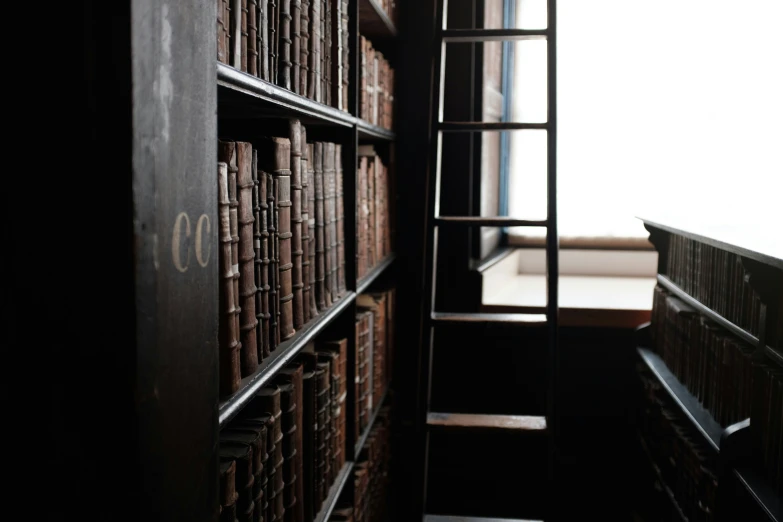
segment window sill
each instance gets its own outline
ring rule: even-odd
[[[654,265],[639,271],[634,270],[626,274],[619,273],[562,273],[567,265],[575,266],[579,264],[586,269],[602,260],[590,260],[579,254],[579,259],[568,260],[561,251],[561,274],[559,280],[559,324],[563,326],[633,328],[650,320],[653,293],[656,282]],[[546,308],[546,276],[543,270],[537,270],[537,263],[526,262],[527,252],[517,251],[482,271],[482,311],[500,313],[544,313]],[[519,269],[527,265],[528,269]]]

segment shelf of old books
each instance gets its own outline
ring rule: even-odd
[[[752,501],[772,520],[778,520],[783,486],[783,426],[780,413],[783,402],[783,335],[783,312],[783,256],[762,238],[755,240],[753,230],[746,234],[734,227],[715,228],[692,223],[685,226],[670,222],[644,220],[652,242],[659,254],[658,283],[654,290],[651,323],[646,330],[650,338],[649,348],[638,348],[638,353],[657,384],[671,400],[671,434],[677,433],[673,447],[697,447],[697,442],[692,437],[703,439],[716,453],[719,465],[714,466],[717,484],[729,483],[736,477]],[[692,436],[676,424],[681,420],[695,429]],[[721,435],[737,434],[724,438],[725,451],[721,451]]]
[[[355,460],[358,460],[361,452],[365,445],[378,416],[382,410],[389,391],[387,388],[382,394],[380,402],[375,407],[373,412],[369,419],[367,426],[364,429],[360,437],[357,441],[355,448]]]

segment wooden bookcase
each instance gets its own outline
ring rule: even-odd
[[[741,227],[719,227],[684,221],[642,218],[659,255],[657,282],[661,287],[734,337],[753,347],[752,362],[783,366],[783,340],[780,335],[783,318],[783,252],[775,239]],[[718,480],[718,498],[716,506],[715,520],[781,520],[781,494],[758,468],[759,456],[753,445],[754,418],[758,419],[765,405],[759,380],[760,370],[754,365],[750,417],[724,428],[702,404],[692,391],[682,383],[651,345],[649,323],[640,327],[637,352],[641,360],[676,406],[716,456]],[[677,284],[669,274],[667,261],[671,242],[678,238],[688,240],[740,257],[742,269],[738,275],[748,282],[760,300],[759,322],[754,334],[693,296],[698,293],[695,285],[688,291]],[[687,520],[655,462],[650,461],[665,492],[672,503],[672,519]],[[728,296],[724,309],[737,310],[740,306],[731,307],[733,301]],[[685,262],[698,266],[695,259],[685,258]],[[643,450],[653,459],[642,439]]]
[[[65,398],[91,396],[95,411],[67,404],[63,411],[86,411],[71,422],[67,413],[57,414],[68,422],[54,434],[65,435],[63,445],[95,438],[94,452],[73,448],[63,460],[70,470],[87,469],[63,490],[74,510],[88,493],[98,500],[84,509],[105,520],[118,510],[120,519],[213,521],[218,513],[218,451],[220,430],[246,405],[251,395],[270,381],[308,343],[323,334],[348,338],[348,383],[354,383],[356,296],[381,278],[394,282],[394,254],[377,264],[362,280],[356,280],[356,228],[357,148],[372,143],[387,165],[393,169],[396,133],[359,119],[359,34],[363,34],[396,66],[397,29],[375,0],[349,0],[349,111],[339,111],[216,61],[216,3],[132,0],[106,6],[85,6],[82,31],[75,29],[74,52],[85,54],[84,97],[89,111],[80,108],[91,132],[84,139],[96,156],[75,183],[59,182],[50,186],[53,213],[70,207],[65,194],[85,195],[88,186],[109,187],[112,197],[70,215],[88,224],[94,210],[116,230],[100,247],[123,262],[78,268],[77,259],[61,265],[65,271],[73,265],[73,281],[64,286],[69,292],[87,294],[116,283],[118,304],[110,306],[99,298],[92,303],[93,339],[83,341],[57,380]],[[281,344],[230,397],[219,396],[218,335],[219,272],[218,249],[217,145],[226,128],[231,139],[244,139],[239,128],[254,129],[254,135],[264,134],[267,122],[298,118],[307,129],[308,139],[341,143],[343,151],[345,267],[347,291],[331,306]],[[353,385],[347,387],[347,465],[341,470],[316,521],[326,521],[346,484],[353,485],[352,465],[372,426],[354,438]],[[54,191],[61,186],[70,185],[58,201]],[[79,139],[73,137],[72,157],[77,158]],[[109,474],[122,476],[108,483]],[[51,242],[60,247],[59,234]]]

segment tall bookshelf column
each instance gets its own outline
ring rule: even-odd
[[[117,449],[137,453],[140,461],[139,519],[207,521],[217,517],[218,303],[216,141],[215,4],[206,10],[202,5],[172,1],[133,0],[131,4],[132,152],[133,231],[135,248],[136,340],[136,410],[138,418],[138,448]]]

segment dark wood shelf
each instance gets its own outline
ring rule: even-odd
[[[733,471],[738,480],[746,489],[750,495],[757,503],[761,509],[766,515],[770,521],[779,522],[783,521],[783,514],[781,510],[781,497],[774,490],[769,483],[762,478],[753,469],[741,467]]]
[[[724,429],[715,421],[712,416],[675,376],[668,368],[664,362],[658,355],[647,349],[639,347],[637,351],[644,362],[684,414],[704,437],[709,444],[716,452],[720,452],[720,441]]]
[[[651,217],[639,216],[645,225],[701,242],[732,253],[738,254],[742,256],[779,269],[783,269],[783,244],[778,235],[767,232],[758,227],[753,228],[749,226],[724,224],[718,225],[686,219],[682,217]]]
[[[330,488],[327,497],[323,502],[321,511],[314,517],[314,522],[327,522],[336,506],[340,496],[345,486],[349,481],[354,463],[348,460],[338,474],[334,482]]]
[[[659,274],[657,276],[658,283],[699,312],[712,320],[738,337],[751,344],[752,346],[757,347],[759,343],[759,339],[727,319],[688,294],[666,276]]]
[[[281,343],[271,355],[260,363],[255,373],[242,379],[239,390],[227,399],[219,403],[219,427],[223,427],[246,405],[257,391],[268,383],[278,371],[291,361],[304,347],[308,343],[346,309],[348,305],[355,301],[356,294],[349,291],[328,309],[309,322],[289,340]]]
[[[649,463],[655,474],[657,480],[678,516],[681,522],[688,522],[689,520],[682,510],[676,498],[671,490],[664,480],[661,472],[641,433],[637,433],[637,439],[643,451],[647,458]]]
[[[289,117],[292,113],[300,117],[309,118],[318,122],[349,127],[356,124],[356,118],[349,113],[310,99],[251,75],[240,71],[223,63],[217,63],[217,82],[218,86],[261,100],[270,106],[270,109],[287,111]]]
[[[362,449],[373,427],[379,413],[389,393],[388,387],[384,392],[375,410],[370,418],[369,423],[361,435],[355,446],[355,460],[358,460]]]
[[[391,141],[395,139],[396,135],[394,131],[372,124],[362,119],[358,118],[357,117],[356,122],[359,134],[359,139],[369,141],[374,140]]]
[[[396,28],[386,13],[375,0],[359,0],[359,11],[360,33],[366,37],[373,38],[387,39],[395,37],[398,34]]]
[[[368,274],[358,281],[357,286],[357,295],[363,292],[395,261],[395,254],[392,253],[370,270]]]

